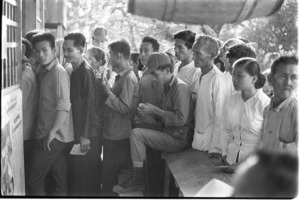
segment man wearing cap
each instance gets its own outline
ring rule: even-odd
[[[156,67],[159,65],[166,64],[170,62],[170,61],[169,57],[161,56],[167,54],[155,52],[148,59],[148,65],[147,74],[143,76],[139,83],[139,103],[149,103],[158,107],[161,108],[162,95],[163,95],[162,89],[157,82],[153,79],[153,75],[151,73],[154,69]],[[139,115],[139,113],[137,113],[134,119],[134,128],[146,128],[157,129],[157,123],[156,123],[150,115],[146,116]],[[160,128],[160,124],[159,126],[158,128]]]
[[[93,32],[92,39],[92,45],[97,46],[103,49],[103,51],[106,47],[106,42],[108,41],[107,30],[107,29],[102,26],[98,26],[100,27],[96,27]]]
[[[153,77],[151,73],[152,68],[156,65],[157,62],[163,62],[165,63],[167,61],[161,60],[165,58],[156,56],[153,57],[149,60],[150,55],[155,52],[158,52],[159,48],[159,44],[156,39],[149,36],[147,36],[143,38],[142,43],[140,49],[140,57],[141,61],[144,66],[147,66],[143,73],[143,75],[140,80],[139,83],[139,103],[149,103],[159,107],[161,107],[162,94],[162,90],[161,89],[155,81],[153,81]],[[134,127],[139,127],[145,125],[144,120],[147,120],[140,117],[142,116],[136,116],[134,120]]]
[[[131,131],[130,139],[131,155],[133,162],[133,169],[131,177],[119,185],[114,186],[113,192],[124,193],[132,191],[140,191],[144,189],[143,164],[146,158],[146,146],[159,151],[170,152],[176,152],[181,151],[188,146],[187,137],[187,131],[184,130],[188,116],[189,108],[190,93],[187,85],[173,74],[173,67],[168,57],[165,53],[154,53],[149,58],[149,63],[153,57],[160,62],[156,62],[156,65],[151,68],[151,72],[155,78],[155,80],[163,90],[163,94],[162,109],[150,103],[140,103],[137,112],[141,115],[151,115],[156,123],[160,123],[160,130],[153,130],[142,128],[136,128]]]
[[[106,28],[102,26],[99,26],[94,29],[92,37],[92,45],[100,48],[105,51],[105,55],[108,62],[107,61],[103,69],[107,69],[108,76],[109,78],[109,82],[111,86],[114,84],[117,74],[112,70],[112,67],[109,60],[110,60],[110,58],[109,54],[106,50],[106,45],[108,41],[108,35],[107,30]]]
[[[201,72],[201,68],[195,68],[193,57],[192,46],[195,40],[195,33],[189,30],[183,30],[178,32],[174,35],[175,43],[175,54],[177,58],[180,62],[175,67],[174,74],[188,85],[191,90],[192,91],[196,92],[196,89],[198,85],[198,81],[197,81],[200,76]]]

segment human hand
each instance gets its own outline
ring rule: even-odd
[[[107,95],[109,95],[113,92],[111,92],[111,87],[107,78],[107,77],[104,76],[102,81],[102,85],[104,90]]]
[[[155,108],[157,107],[153,105],[148,103],[140,103],[137,109],[138,109],[139,114],[144,115],[148,115],[154,113],[155,113]]]
[[[89,138],[81,137],[80,138],[80,144],[81,152],[85,153],[86,152],[91,148],[90,146],[90,142]]]
[[[44,145],[44,150],[46,151],[47,150],[51,151],[50,146],[51,143],[53,139],[56,139],[56,133],[55,132],[51,130],[48,136],[48,137],[45,138]]]

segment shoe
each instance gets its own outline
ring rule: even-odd
[[[222,158],[221,154],[220,153],[212,152],[213,153],[208,153],[208,157],[214,159],[221,160]]]
[[[145,189],[144,176],[143,168],[142,167],[136,168],[138,167],[134,167],[132,171],[131,176],[124,182],[119,185],[115,185],[113,188],[113,192],[120,193],[126,193],[136,191],[142,191]]]

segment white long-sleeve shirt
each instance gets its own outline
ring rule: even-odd
[[[195,115],[195,128],[194,139],[192,145],[193,148],[198,150],[205,151],[209,151],[209,153],[221,153],[221,140],[220,136],[222,115],[223,107],[225,100],[228,95],[228,88],[223,74],[215,65],[208,73],[200,77],[200,81],[199,88],[197,91],[197,95]]]
[[[261,141],[261,138],[263,126],[263,112],[265,108],[269,105],[270,101],[269,97],[259,89],[256,94],[245,102],[244,101],[241,96],[241,92],[239,91],[229,96],[224,106],[223,117],[223,131],[221,135],[222,141],[222,155],[227,155],[227,162],[231,164],[243,161],[257,148],[258,148]]]
[[[226,72],[228,71],[224,72],[224,74],[227,86],[228,86],[230,91],[231,91],[229,95],[234,94],[232,93],[236,92],[233,85],[232,79],[232,75],[228,72]]]
[[[193,61],[188,64],[184,66],[178,71],[180,63],[180,61],[175,67],[174,71],[174,75],[186,83],[192,92],[196,92],[197,88],[199,85],[199,78],[201,74],[201,70],[200,68],[196,68],[194,64],[194,61]]]

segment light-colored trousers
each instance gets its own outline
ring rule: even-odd
[[[175,138],[171,136],[164,132],[147,129],[140,128],[136,128],[131,131],[130,140],[131,152],[131,156],[133,161],[144,162],[146,158],[146,146],[159,151],[164,152],[170,153],[177,152],[184,150],[188,145],[188,142],[185,140]]]

